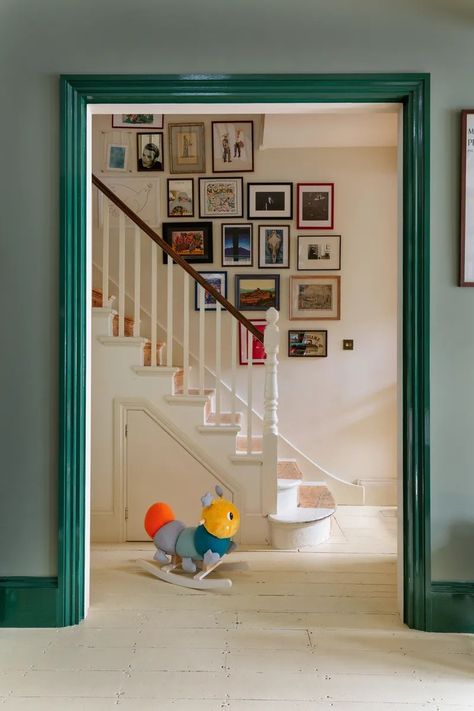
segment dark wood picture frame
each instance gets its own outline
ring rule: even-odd
[[[250,120],[244,121],[212,121],[211,135],[212,139],[212,173],[241,173],[254,171],[254,122]],[[244,150],[245,155],[241,156]],[[246,131],[245,127],[250,127]]]
[[[173,232],[189,233],[188,240],[192,243],[192,232],[203,232],[203,247],[202,254],[186,254],[185,250],[178,252],[188,263],[213,263],[213,222],[163,222],[163,238],[169,245],[173,246]],[[163,251],[163,263],[167,264],[167,255]],[[187,239],[184,235],[182,239]]]

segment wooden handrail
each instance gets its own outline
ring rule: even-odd
[[[92,183],[131,220],[135,224],[156,243],[178,264],[196,281],[219,302],[228,311],[253,334],[256,339],[263,344],[264,340],[263,335],[243,314],[221,294],[182,257],[135,213],[99,179],[92,173]]]

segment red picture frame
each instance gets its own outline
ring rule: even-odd
[[[239,361],[240,365],[248,365],[248,332],[244,325],[240,323],[239,336]],[[264,345],[252,334],[252,365],[264,365],[266,354],[264,350]],[[263,334],[267,323],[265,319],[257,319],[249,321]]]
[[[334,201],[335,183],[297,183],[297,227],[300,229],[320,229],[329,230],[334,228]]]

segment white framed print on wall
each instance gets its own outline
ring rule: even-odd
[[[297,260],[297,269],[300,271],[304,270],[315,271],[336,271],[341,269],[341,235],[298,235]]]
[[[293,203],[292,204],[293,192],[293,184],[291,183],[248,183],[248,219],[292,219]]]
[[[301,229],[333,229],[334,223],[334,183],[297,183],[297,227]]]
[[[218,217],[243,217],[243,212],[242,192],[243,188],[243,178],[239,177],[232,178],[199,178],[199,205],[201,218]]]

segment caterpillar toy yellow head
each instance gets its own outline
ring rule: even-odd
[[[238,510],[234,504],[226,499],[222,498],[223,493],[220,487],[216,486],[216,492],[219,498],[215,499],[209,494],[204,495],[201,500],[204,507],[202,511],[201,519],[206,531],[219,539],[232,538],[238,530],[240,525],[240,515]]]

